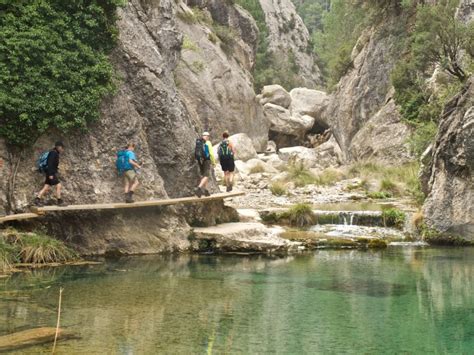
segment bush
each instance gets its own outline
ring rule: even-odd
[[[395,208],[390,208],[382,211],[382,218],[386,227],[396,227],[400,229],[403,228],[406,218],[406,214],[402,211],[399,210]]]
[[[399,187],[390,179],[389,178],[385,178],[381,180],[380,185],[380,191],[387,192],[388,192],[392,195],[399,195],[400,191]]]
[[[198,51],[198,47],[196,45],[189,37],[185,35],[183,39],[182,49],[185,50]]]
[[[93,0],[86,2],[53,0],[49,1],[10,2],[0,5],[0,103],[0,136],[5,138],[8,143],[20,146],[29,146],[40,136],[52,128],[65,132],[75,129],[85,129],[89,123],[99,119],[99,105],[105,96],[114,92],[114,71],[107,54],[115,47],[118,32],[115,24],[117,7],[123,4],[123,0]]]
[[[385,199],[390,198],[392,197],[391,193],[382,191],[379,191],[375,192],[367,192],[366,194],[368,198],[375,199]]]
[[[298,227],[302,227],[314,225],[316,221],[316,217],[313,212],[311,205],[302,203],[304,204],[297,204],[291,207],[288,211],[284,213],[284,218],[288,218],[290,225]]]
[[[289,194],[288,193],[288,191],[284,183],[280,182],[273,182],[270,186],[270,190],[274,196],[281,196]]]
[[[221,44],[220,45],[222,50],[228,55],[232,55],[234,49],[235,41],[235,34],[231,28],[227,26],[223,26],[215,24],[213,27],[213,30],[217,37],[221,40]]]
[[[288,170],[289,175],[289,179],[294,182],[296,187],[302,187],[310,184],[314,184],[317,180],[315,175],[310,172],[305,166],[302,162],[298,163],[294,163],[289,165]]]

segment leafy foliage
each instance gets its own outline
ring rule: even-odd
[[[54,0],[44,0],[19,2],[10,0],[0,6],[0,133],[9,143],[24,146],[31,144],[39,136],[52,127],[65,132],[75,128],[84,129],[89,122],[99,119],[99,103],[104,96],[113,92],[113,69],[106,55],[113,49],[117,38],[116,17],[115,13],[117,6],[121,5],[123,0],[93,0],[89,1],[77,0],[66,1]]]
[[[253,72],[255,92],[260,92],[264,85],[277,84],[281,85],[288,90],[301,84],[301,80],[298,74],[298,67],[296,64],[294,52],[289,51],[287,57],[275,55],[270,49],[268,40],[269,32],[265,20],[265,15],[262,9],[259,1],[251,0],[236,0],[235,2],[249,12],[256,21],[259,31],[258,44],[257,48],[256,61]],[[291,20],[288,26],[288,30],[291,29]]]
[[[443,0],[434,4],[419,4],[416,8],[416,19],[414,29],[410,35],[406,54],[395,67],[390,76],[395,89],[395,100],[399,106],[403,118],[414,128],[409,143],[413,153],[419,156],[433,140],[437,130],[437,123],[447,101],[458,92],[470,73],[474,51],[473,39],[474,35],[474,24],[465,25],[455,18],[455,12],[459,1],[449,0]],[[438,71],[434,80],[428,81],[436,67]]]

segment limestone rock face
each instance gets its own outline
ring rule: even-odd
[[[279,150],[279,157],[288,164],[303,164],[306,168],[311,169],[317,168],[318,169],[324,169],[330,167],[335,167],[341,165],[341,152],[337,142],[333,139],[316,148],[308,148],[300,146],[295,147],[283,148]]]
[[[373,157],[385,160],[405,161],[409,155],[405,142],[409,132],[408,128],[404,127],[393,100],[393,88],[390,82],[390,74],[399,54],[396,48],[397,40],[396,36],[388,36],[385,30],[386,24],[364,31],[353,52],[353,67],[340,81],[330,99],[329,104],[322,115],[324,121],[328,123],[342,150],[345,162],[366,157]],[[396,16],[386,21],[397,21]]]
[[[426,221],[429,226],[443,232],[450,233],[474,242],[474,129],[474,80],[471,79],[465,90],[447,105],[440,123],[439,130],[435,143],[425,160],[428,162],[423,173],[425,183],[423,187],[427,197],[424,204],[423,210]]]
[[[309,32],[297,12],[291,0],[259,0],[263,11],[265,14],[265,19],[269,33],[269,49],[275,53],[277,57],[284,58],[294,57],[294,61],[299,71],[299,75],[302,86],[313,88],[322,83],[320,71],[315,63],[315,59],[312,51],[308,50],[311,46]]]
[[[398,109],[392,99],[378,111],[355,135],[351,143],[351,154],[358,159],[375,160],[382,162],[405,161],[410,159],[409,150],[406,142],[407,138],[410,133],[409,127],[402,123]]]
[[[291,96],[282,86],[278,85],[269,85],[263,87],[261,95],[260,104],[264,105],[268,103],[274,104],[282,107],[286,109],[289,108],[291,101]]]
[[[114,202],[123,201],[123,182],[117,175],[115,167],[116,152],[129,141],[137,142],[137,156],[143,167],[139,177],[141,184],[136,192],[135,199],[143,200],[191,195],[199,173],[194,158],[194,142],[203,126],[214,126],[217,131],[225,125],[204,124],[211,115],[197,116],[183,94],[176,86],[183,77],[176,74],[181,62],[183,36],[175,16],[179,5],[173,0],[148,1],[132,0],[118,11],[119,41],[110,58],[121,80],[117,94],[102,103],[100,120],[85,134],[77,133],[62,136],[54,132],[39,139],[32,148],[20,153],[0,142],[0,157],[6,162],[0,170],[0,201],[5,212],[24,211],[44,182],[44,177],[34,171],[36,158],[41,151],[51,148],[55,140],[62,139],[66,146],[66,152],[61,158],[60,168],[64,189],[63,197],[68,204]],[[108,212],[64,215],[58,214],[48,216],[46,225],[53,235],[79,247],[80,252],[87,254],[120,253],[151,253],[185,249],[189,247],[188,237],[190,230],[188,223],[174,208],[159,208]],[[223,62],[234,63],[218,48],[208,60],[220,69],[214,81],[200,83],[223,95],[240,93],[237,99],[224,98],[233,117],[214,115],[230,129],[246,127],[255,139],[265,147],[268,131],[260,105],[247,103],[255,101],[249,78],[244,69],[230,64],[224,69]],[[244,30],[250,43],[252,22],[242,14],[238,23],[250,23]],[[213,107],[213,98],[209,96],[200,108]],[[240,45],[252,53],[252,46],[247,42]],[[203,26],[195,25],[195,32],[204,31]]]
[[[181,98],[189,114],[189,119],[198,130],[209,130],[214,138],[219,137],[225,129],[232,133],[245,133],[251,138],[256,150],[265,151],[269,124],[263,114],[262,106],[256,100],[250,71],[254,65],[258,33],[256,23],[248,13],[239,7],[222,0],[188,0],[187,5],[181,2],[177,9],[177,30],[183,34],[183,45],[180,52],[181,57],[174,71],[175,81]],[[188,12],[193,19],[200,14],[207,17],[207,20],[185,20]],[[223,34],[215,33],[218,27]]]

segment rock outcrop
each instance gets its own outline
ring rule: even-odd
[[[175,80],[180,96],[195,127],[201,130],[210,130],[213,139],[218,139],[223,131],[227,130],[231,133],[246,133],[251,139],[257,151],[265,151],[269,124],[265,118],[261,107],[256,101],[250,72],[255,62],[258,29],[254,20],[245,10],[228,2],[220,0],[205,1],[201,0],[186,0],[187,5],[181,2],[177,8],[177,29],[184,37],[180,60],[174,71]]]
[[[295,65],[298,69],[302,87],[314,88],[322,84],[320,71],[315,62],[309,33],[301,18],[297,13],[294,4],[289,0],[259,0],[263,11],[265,15],[265,19],[269,34],[268,38],[269,42],[269,49],[280,58],[288,58],[293,57]]]
[[[197,23],[189,26],[176,19],[180,5],[171,0],[155,2],[132,0],[118,12],[119,41],[111,59],[121,80],[117,94],[105,100],[101,108],[101,119],[85,134],[78,132],[63,136],[54,131],[38,140],[31,148],[20,153],[0,142],[0,158],[5,162],[0,171],[0,201],[5,212],[25,210],[44,181],[44,177],[34,171],[36,158],[40,152],[51,147],[56,139],[64,140],[66,152],[61,159],[60,170],[64,187],[64,198],[69,204],[123,201],[123,188],[114,165],[116,152],[129,141],[137,142],[137,155],[143,167],[140,177],[141,184],[136,193],[136,200],[143,200],[190,195],[199,175],[193,156],[195,139],[202,128],[214,126],[216,131],[225,128],[248,132],[256,146],[266,147],[268,129],[260,105],[255,102],[250,77],[246,70],[252,63],[237,64],[237,58],[253,61],[251,40],[255,25],[247,13],[224,3],[229,12],[228,21],[237,21],[234,26],[242,29],[241,35],[245,40],[235,40],[236,55],[227,57],[217,44],[209,43],[207,27]],[[135,209],[122,212],[92,213],[72,215],[54,215],[48,218],[47,228],[54,235],[80,247],[80,251],[87,254],[120,253],[149,253],[187,249],[190,245],[188,239],[190,228],[186,220],[173,208],[147,210]],[[186,37],[209,55],[208,61],[217,71],[201,76],[182,69],[183,61],[189,64],[189,59],[183,46]],[[178,82],[183,82],[188,87],[198,82],[204,92],[212,91],[222,96],[222,106],[215,97],[202,97],[201,106],[196,109],[190,101],[190,97],[204,93],[183,91]],[[229,110],[229,115],[218,115]]]
[[[462,93],[452,100],[446,107],[439,126],[439,132],[431,151],[425,155],[426,165],[423,172],[423,189],[427,196],[423,209],[426,222],[428,226],[441,232],[464,238],[470,241],[474,241],[474,82],[472,78]]]
[[[397,19],[394,14],[382,24],[377,27],[367,29],[360,37],[352,53],[352,68],[339,82],[334,93],[330,96],[330,102],[323,115],[323,120],[329,124],[342,150],[345,162],[364,158],[390,162],[397,161],[404,161],[410,158],[406,144],[406,140],[409,134],[409,129],[402,122],[398,109],[393,100],[394,91],[390,81],[390,74],[399,56],[397,48],[398,38],[390,35],[387,26],[393,26]]]

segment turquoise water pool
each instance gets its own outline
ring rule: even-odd
[[[474,248],[459,249],[405,248],[397,247],[378,252],[348,251],[325,251],[284,258],[221,256],[158,256],[125,258],[96,265],[57,268],[16,275],[0,281],[0,333],[4,334],[29,328],[55,325],[59,286],[64,287],[62,315],[62,325],[79,338],[58,343],[57,353],[119,354],[192,353],[288,354],[343,353],[385,354],[390,353],[441,353],[464,354],[474,353]],[[51,345],[20,349],[17,353],[51,353]]]

